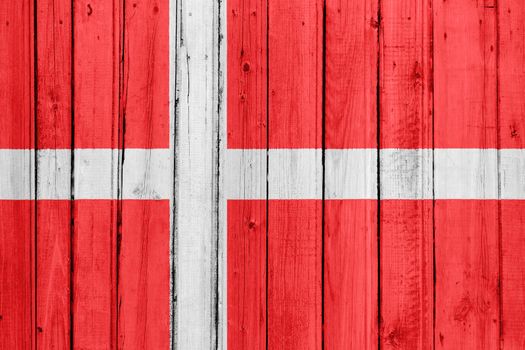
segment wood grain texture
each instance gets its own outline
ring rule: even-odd
[[[121,39],[122,12],[119,2],[95,1],[80,0],[74,2],[74,92],[75,96],[74,111],[74,145],[77,150],[75,157],[74,191],[76,200],[74,204],[73,277],[73,302],[71,306],[73,318],[73,347],[87,349],[117,348],[117,221],[120,207],[116,197],[121,184],[118,180],[122,170],[119,153],[113,152],[111,158],[101,157],[95,148],[122,148],[122,120],[119,116],[119,59],[122,50]],[[105,169],[96,174],[100,185],[89,188],[110,188],[110,200],[80,200],[83,184],[89,176],[90,169]],[[83,149],[85,156],[80,157],[78,149]]]
[[[322,342],[322,201],[302,200],[271,200],[268,205],[268,284],[267,289],[268,297],[268,348],[289,348],[313,349],[320,347]],[[268,8],[268,57],[269,129],[268,148],[322,148],[322,106],[323,2],[318,0],[303,1],[271,1]],[[305,185],[305,193],[322,193],[322,179],[315,174],[321,174],[321,153],[314,156],[313,168],[303,168],[301,156],[288,155],[277,159],[288,160],[280,163],[279,174],[269,173],[268,191],[273,192],[272,183],[279,183],[279,177],[291,179],[306,170],[317,180]],[[283,193],[279,198],[284,198],[293,193]],[[271,153],[268,160],[272,163]]]
[[[169,259],[169,235],[170,221],[169,217],[170,205],[168,200],[140,200],[136,201],[128,200],[122,202],[122,221],[118,271],[118,349],[168,349],[170,345],[170,315],[169,280],[170,276]]]
[[[293,1],[272,1],[268,7],[268,45],[269,55],[268,59],[269,79],[268,83],[269,95],[269,148],[321,148],[322,142],[322,81],[323,47],[322,43],[323,33],[323,0],[313,0],[303,1],[295,0]]]
[[[497,201],[450,200],[435,202],[435,259],[436,263],[435,320],[435,348],[497,348],[499,344],[500,315],[498,290],[499,270],[499,218]],[[436,148],[497,148],[497,140],[496,25],[496,7],[494,1],[471,2],[462,1],[458,2],[434,2],[434,71],[435,95],[434,142]],[[490,162],[491,152],[472,159],[470,170],[478,176],[472,177],[481,193],[497,193],[497,183],[489,180],[498,177],[497,165],[486,169],[485,164]]]
[[[168,348],[170,343],[170,201],[162,199],[162,195],[153,191],[155,178],[158,170],[151,152],[146,152],[133,160],[133,174],[122,174],[119,180],[123,189],[130,187],[138,200],[122,200],[119,214],[120,226],[117,235],[117,295],[118,305],[117,318],[118,348]],[[169,28],[170,8],[169,0],[156,1],[140,1],[123,4],[123,39],[121,71],[120,109],[123,131],[122,154],[119,160],[125,170],[127,165],[126,152],[133,152],[133,148],[170,148],[170,109],[169,91],[170,71],[169,64],[170,48]],[[173,178],[167,178],[168,193],[172,193]],[[172,161],[165,165],[171,174]],[[147,200],[152,197],[158,200]]]
[[[525,104],[521,93],[525,87],[525,44],[522,39],[525,34],[525,5],[522,1],[510,0],[504,0],[498,2],[498,114],[498,148],[516,148],[516,152],[523,154],[525,146]],[[524,245],[523,240],[523,234],[525,227],[525,207],[523,201],[502,201],[499,206],[500,214],[500,280],[501,324],[500,328],[502,349],[516,349],[525,347],[525,337],[523,317],[521,317],[525,311],[525,274],[523,256]],[[505,161],[499,157],[499,184],[500,188],[524,166],[517,158],[511,157],[513,166],[505,168],[501,165]],[[524,184],[523,176],[519,176],[519,183]],[[520,193],[517,188],[514,192]]]
[[[0,149],[21,149],[34,147],[34,45],[33,36],[34,10],[32,1],[25,0],[14,2],[1,2],[0,7],[0,19],[2,24],[0,28],[0,34],[3,39],[0,43],[0,55],[2,63],[0,67],[0,105],[2,116],[0,120],[0,128],[2,132],[0,139]]]
[[[29,349],[35,346],[35,312],[34,277],[35,257],[34,252],[35,230],[35,202],[30,200],[18,201],[0,200],[0,215],[2,219],[0,225],[0,283],[2,291],[0,295],[0,348]],[[16,2],[1,2],[0,7],[0,35],[3,39],[0,43],[0,107],[2,115],[0,119],[0,148],[25,148],[34,147],[34,67],[33,16],[34,10],[32,1],[20,1]],[[34,190],[31,175],[34,171],[34,157],[29,155],[17,160],[10,160],[10,171],[25,179],[20,186],[13,186],[8,190],[16,195],[32,194]]]
[[[325,347],[332,349],[354,348],[365,349],[377,349],[378,338],[377,291],[377,262],[377,200],[330,200],[325,202],[325,272],[324,276],[325,302]]]
[[[71,191],[69,183],[65,186],[59,186],[61,177],[71,178],[71,159],[61,162],[57,152],[61,149],[71,149],[72,115],[71,75],[72,61],[71,5],[68,1],[38,2],[36,7],[37,25],[37,84],[36,147],[52,157],[42,157],[37,152],[36,159],[36,197],[37,201],[36,234],[36,323],[37,347],[42,349],[65,348],[70,346],[71,324],[70,314],[71,250]],[[40,197],[49,197],[50,193],[65,201],[40,201]],[[53,169],[53,171],[39,171],[39,169]]]
[[[322,202],[318,200],[271,200],[268,207],[268,337],[268,347],[272,349],[320,349],[322,342],[322,237],[321,232],[322,222],[321,218]]]
[[[381,155],[380,180],[380,277],[380,325],[381,349],[430,349],[433,345],[433,212],[432,201],[422,201],[426,194],[432,194],[432,161],[422,149],[432,147],[432,10],[430,1],[387,1],[381,1],[381,20],[380,93],[380,148],[417,149],[400,162],[390,162],[394,167],[386,165],[386,160],[398,159],[400,153],[396,149]],[[388,194],[407,190],[411,200],[383,200]]]
[[[267,39],[267,1],[239,0],[229,0],[227,4],[227,51],[227,151],[235,148],[239,157],[233,168],[226,164],[231,171],[225,176],[239,178],[242,181],[224,183],[239,194],[236,200],[227,199],[227,289],[228,349],[266,349],[266,257],[267,227],[266,223],[267,207],[266,199],[267,125]],[[250,193],[258,193],[263,200],[250,200]],[[252,157],[247,149],[262,149]],[[234,157],[227,158],[222,162],[234,164]]]
[[[377,312],[378,298],[377,287],[377,201],[373,200],[377,197],[377,152],[377,108],[376,103],[378,48],[378,1],[349,2],[329,0],[326,4],[325,49],[325,145],[324,196],[328,199],[340,198],[344,200],[329,200],[325,201],[324,236],[324,343],[326,348],[348,348],[371,349],[377,348],[378,317]],[[364,149],[373,149],[365,154]]]
[[[175,326],[177,348],[212,348],[216,343],[217,332],[216,319],[217,244],[216,230],[217,202],[215,198],[217,181],[216,168],[217,126],[216,73],[216,52],[217,36],[216,7],[213,2],[203,0],[189,1],[177,1],[178,16],[177,45],[177,94],[176,155],[177,182],[175,191],[176,251],[177,274],[176,281],[176,290],[177,300]]]

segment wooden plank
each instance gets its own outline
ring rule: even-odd
[[[525,223],[525,201],[511,200],[507,201],[502,201],[500,205],[501,221],[501,296],[502,308],[501,312],[502,322],[501,328],[502,344],[502,349],[514,349],[522,347],[525,343],[525,335],[523,332],[523,317],[521,317],[525,302],[525,277],[523,269],[525,261],[524,257],[522,253],[523,241],[523,230]]]
[[[228,216],[227,220],[228,228],[228,300],[228,349],[266,349],[266,209],[266,200],[228,200]]]
[[[525,87],[525,68],[524,64],[525,44],[522,39],[525,32],[525,5],[522,1],[512,0],[503,0],[498,3],[498,117],[498,148],[516,148],[514,155],[521,154],[521,160],[515,156],[508,157],[510,167],[505,167],[506,159],[500,154],[499,161],[499,188],[509,183],[521,184],[521,188],[517,188],[513,191],[517,199],[523,186],[523,180],[516,182],[508,180],[513,178],[524,179],[522,173],[525,168],[523,159],[525,144],[525,104],[522,91]],[[500,212],[500,254],[501,261],[500,278],[501,324],[500,328],[502,349],[511,349],[523,347],[525,343],[524,323],[522,315],[525,311],[525,275],[523,253],[524,248],[523,235],[525,227],[525,207],[523,201],[502,201],[499,208]]]
[[[34,274],[35,260],[34,256],[35,224],[35,216],[34,201],[30,200],[34,192],[33,178],[34,168],[34,152],[28,150],[21,159],[9,158],[8,172],[16,174],[17,179],[23,179],[19,186],[9,185],[9,191],[15,197],[25,197],[27,200],[13,201],[3,197],[4,187],[0,193],[0,215],[2,219],[0,225],[0,285],[2,289],[0,296],[0,348],[11,349],[30,349],[35,346],[34,318],[35,314]],[[2,133],[0,137],[0,149],[26,149],[34,147],[34,80],[33,22],[33,1],[19,1],[17,2],[1,2],[0,7],[0,36],[5,39],[0,41],[0,59],[3,63],[0,67],[0,108],[2,115],[0,122]]]
[[[322,142],[322,72],[323,0],[313,0],[303,1],[295,0],[293,1],[275,1],[268,4],[268,44],[269,56],[268,69],[269,79],[268,83],[269,95],[269,148],[321,148]]]
[[[322,134],[322,106],[323,2],[318,0],[303,1],[271,1],[268,7],[268,56],[269,126],[268,147],[283,149],[269,154],[270,168],[278,169],[278,173],[269,173],[268,245],[267,326],[267,340],[269,348],[295,348],[308,349],[319,348],[322,343],[322,204],[320,200],[322,191],[322,167],[321,160]],[[294,155],[293,148],[316,148],[319,152],[312,154],[301,152]],[[308,193],[306,200],[296,200],[293,193]],[[314,181],[301,182],[298,176],[306,170],[308,174],[303,179],[309,178]],[[271,187],[280,183],[289,183],[290,187]],[[301,158],[308,155],[314,158]]]
[[[241,0],[228,0],[227,7],[227,147],[228,156],[221,162],[226,163],[228,170],[224,176],[241,180],[225,183],[231,192],[237,192],[236,200],[227,196],[227,321],[227,343],[229,349],[266,349],[266,235],[267,231],[266,218],[267,209],[266,205],[267,117],[267,48],[266,44],[267,26],[267,1]],[[259,195],[258,199],[250,200],[252,193]],[[252,155],[248,149],[261,149]]]
[[[426,156],[425,148],[432,148],[432,22],[431,1],[398,0],[381,1],[381,12],[380,101],[380,149],[394,149],[382,151],[380,162],[380,266],[380,289],[381,349],[429,349],[433,347],[433,201],[423,200],[427,194],[432,194],[432,160]],[[390,194],[403,191],[406,199],[382,200]],[[403,161],[399,162],[391,160],[400,159],[402,154],[411,157],[402,157]],[[405,179],[410,179],[411,186],[407,188]],[[405,149],[413,150],[409,154]]]
[[[170,343],[170,236],[170,202],[163,193],[156,192],[155,183],[158,179],[160,168],[169,169],[168,174],[172,174],[172,158],[168,158],[164,167],[160,167],[153,151],[138,153],[134,148],[147,149],[160,148],[168,152],[170,145],[170,63],[170,38],[169,34],[170,0],[123,3],[123,38],[120,86],[120,117],[122,121],[122,142],[118,144],[123,148],[119,160],[123,169],[130,167],[134,171],[127,173],[124,169],[119,179],[123,193],[130,189],[137,200],[122,200],[118,214],[121,226],[117,236],[117,295],[118,301],[117,322],[118,348],[168,348]],[[167,192],[172,193],[173,178],[166,177],[165,181]],[[126,157],[126,153],[136,153],[132,160]]]
[[[117,221],[119,205],[115,199],[120,186],[119,175],[123,172],[118,153],[113,152],[110,157],[102,157],[96,148],[117,148],[122,143],[121,122],[119,115],[119,59],[121,55],[121,9],[118,2],[93,1],[81,0],[74,3],[74,92],[75,96],[74,113],[75,120],[74,139],[76,151],[75,156],[75,190],[74,217],[75,222],[73,246],[73,302],[71,306],[73,315],[73,347],[90,349],[105,348],[116,348],[117,340]],[[106,200],[81,200],[84,190],[107,189],[111,189],[105,196]],[[97,185],[83,185],[91,178],[89,169],[97,169]]]
[[[121,88],[121,113],[125,113],[125,148],[168,148],[170,141],[169,94],[170,67],[169,54],[169,30],[170,0],[145,0],[125,4],[123,11],[123,41]]]
[[[170,342],[170,333],[169,280],[170,276],[169,261],[169,235],[170,221],[169,216],[170,208],[169,201],[165,200],[127,200],[122,202],[122,235],[119,253],[118,288],[119,307],[118,320],[118,347],[123,349],[136,348],[168,349]]]
[[[322,263],[322,251],[321,220],[322,204],[321,200],[270,200],[268,210],[268,316],[268,347],[274,349],[317,349],[321,347],[322,341],[322,321],[321,317],[322,301],[321,287],[322,283],[321,267]]]
[[[486,166],[496,154],[492,152],[481,152],[469,160],[469,172],[476,175],[471,178],[481,196],[470,197],[468,193],[458,188],[457,194],[470,200],[457,200],[435,201],[435,261],[436,265],[435,316],[435,344],[437,348],[498,348],[500,343],[499,330],[500,317],[498,288],[499,262],[498,206],[496,201],[483,200],[483,194],[498,193],[497,182],[498,175],[497,165]],[[496,44],[496,10],[495,1],[434,2],[433,12],[434,28],[434,72],[435,94],[434,143],[436,148],[497,148]]]
[[[3,63],[0,68],[0,106],[3,115],[0,119],[0,127],[3,132],[0,138],[0,149],[25,149],[34,147],[34,99],[33,38],[33,2],[26,0],[13,3],[3,2],[0,6],[0,18],[1,22],[0,33],[4,39],[0,44],[0,56]]]
[[[376,101],[378,49],[378,1],[345,2],[330,0],[326,2],[325,61],[325,145],[325,198],[330,200],[325,201],[324,255],[324,343],[326,348],[348,348],[371,349],[377,348],[378,317],[377,312],[377,200],[377,165],[377,112]]]
[[[71,325],[70,313],[71,251],[71,195],[70,182],[66,180],[71,178],[71,158],[61,157],[62,153],[71,151],[72,111],[71,98],[72,22],[71,5],[68,1],[39,2],[36,6],[37,28],[37,93],[36,148],[39,150],[36,157],[36,197],[37,201],[36,234],[36,325],[37,347],[47,349],[56,347],[65,348],[70,347]],[[44,201],[39,198],[63,199],[59,201]]]
[[[217,243],[216,228],[217,206],[216,193],[217,177],[216,173],[217,125],[217,68],[216,64],[217,44],[217,8],[214,2],[199,0],[178,0],[177,5],[177,97],[176,146],[175,151],[177,155],[176,162],[177,180],[175,192],[175,207],[176,271],[175,291],[177,300],[174,326],[176,337],[175,341],[178,348],[211,348],[216,346],[217,336]]]
[[[378,326],[377,307],[377,230],[377,200],[328,200],[325,204],[325,273],[324,277],[325,301],[325,343],[328,348],[344,348],[377,349],[378,338],[377,333]]]

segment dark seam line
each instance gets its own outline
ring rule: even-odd
[[[321,341],[322,349],[325,349],[325,222],[326,224],[325,216],[326,212],[325,205],[325,186],[326,182],[325,169],[326,134],[326,46],[326,37],[327,19],[326,0],[323,1],[322,36],[322,116],[322,126],[321,130],[322,134],[322,177],[321,216],[321,242],[322,246],[321,259]]]
[[[125,112],[123,108],[122,98],[124,94],[123,89],[127,88],[125,85],[125,38],[126,16],[126,0],[122,0],[122,7],[118,7],[123,11],[119,15],[119,19],[123,22],[118,24],[122,34],[122,39],[119,38],[119,49],[121,53],[121,58],[119,64],[119,95],[118,102],[119,106],[118,111],[117,139],[118,155],[117,177],[118,181],[117,190],[117,222],[115,274],[115,313],[115,345],[118,349],[118,344],[119,334],[118,330],[119,326],[120,307],[119,292],[120,256],[122,233],[122,200],[123,178],[124,149],[125,145],[124,139],[125,129]]]
[[[434,43],[434,35],[433,2],[430,10],[431,30],[431,59],[432,57],[431,66],[431,84],[430,88],[432,93],[431,104],[432,111],[431,116],[431,132],[432,154],[432,266],[433,292],[432,301],[433,305],[432,318],[433,325],[432,330],[432,339],[433,349],[436,349],[436,336],[435,332],[436,322],[436,293],[437,277],[436,270],[437,272],[436,251],[436,230],[435,209],[436,205],[435,186],[435,136],[434,132],[435,126],[435,109],[434,86],[434,54],[435,50]]]
[[[378,341],[377,345],[379,350],[381,349],[381,271],[381,233],[380,235],[381,227],[381,211],[380,160],[380,154],[381,136],[380,132],[381,130],[380,126],[381,114],[381,95],[380,97],[381,89],[380,84],[381,72],[380,74],[381,62],[380,57],[382,52],[381,47],[381,0],[378,0],[377,20],[378,24],[377,31],[378,29],[377,38],[377,60],[376,67],[377,71],[376,86],[376,117],[377,121],[376,128],[377,158],[376,162],[377,172],[377,247],[377,341]]]
[[[220,237],[220,226],[219,222],[220,208],[220,130],[221,122],[220,124],[222,95],[221,86],[221,41],[221,34],[222,24],[221,17],[222,1],[219,0],[217,4],[217,32],[216,34],[218,39],[217,62],[218,71],[217,78],[217,104],[216,109],[217,117],[216,156],[217,154],[216,167],[216,176],[215,203],[216,207],[215,230],[216,234],[214,252],[215,250],[215,283],[214,287],[215,291],[215,303],[214,307],[215,313],[214,317],[215,327],[215,349],[219,350],[219,341],[220,327],[219,323],[220,319],[219,314],[219,283],[220,253],[219,255]]]
[[[70,168],[70,248],[70,279],[69,283],[70,291],[70,311],[70,349],[73,350],[74,346],[74,264],[74,235],[75,223],[74,219],[75,199],[74,182],[75,156],[74,152],[75,148],[75,91],[74,47],[75,49],[74,42],[74,4],[75,0],[71,0],[71,58],[71,78],[70,82],[71,88],[71,136],[70,143],[71,141]]]
[[[503,301],[504,303],[503,294],[503,234],[502,221],[501,192],[501,156],[500,152],[501,146],[501,135],[500,112],[500,102],[499,98],[500,94],[500,33],[499,29],[500,25],[499,10],[499,1],[495,1],[496,33],[496,111],[496,122],[497,144],[497,163],[498,185],[498,199],[497,203],[498,215],[498,272],[498,278],[499,326],[499,348],[503,349],[504,340],[503,335]]]
[[[266,48],[266,199],[265,204],[266,214],[266,225],[265,229],[266,239],[265,245],[266,250],[265,254],[266,264],[266,273],[265,310],[266,308],[265,336],[266,350],[269,346],[269,336],[268,332],[269,328],[268,294],[269,286],[269,157],[270,141],[269,137],[270,123],[269,115],[270,116],[269,108],[270,104],[269,98],[270,78],[270,70],[269,29],[270,25],[269,16],[269,9],[270,11],[269,2],[271,0],[266,0],[266,40],[265,44]]]
[[[170,269],[171,280],[170,283],[171,293],[170,297],[171,317],[171,349],[176,350],[176,326],[177,304],[176,277],[177,245],[176,234],[177,219],[176,212],[177,178],[178,172],[176,158],[177,140],[178,105],[179,107],[178,92],[178,67],[177,67],[179,52],[178,41],[180,32],[179,31],[179,23],[181,19],[179,11],[180,3],[179,1],[175,1],[175,33],[170,33],[171,35],[175,34],[175,39],[173,40],[175,47],[173,60],[174,70],[174,93],[175,97],[173,109],[173,126],[174,130],[173,135],[173,175],[172,183],[173,183],[171,215],[172,219],[171,238],[171,257],[172,257]]]
[[[38,163],[37,159],[38,155],[38,76],[38,56],[37,13],[37,0],[33,0],[33,7],[33,78],[34,80],[33,85],[34,91],[33,110],[34,126],[33,124],[34,150],[34,158],[33,160],[35,176],[34,183],[34,231],[33,242],[34,250],[32,254],[34,269],[32,280],[34,281],[33,310],[34,319],[32,323],[31,332],[33,334],[32,341],[34,340],[33,349],[37,349],[37,337],[38,333],[36,331],[38,326],[37,321],[37,270],[38,266],[37,261],[37,252],[38,212],[37,198],[38,194]]]

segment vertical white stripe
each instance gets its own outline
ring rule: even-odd
[[[178,109],[176,131],[176,165],[177,177],[175,201],[177,252],[177,267],[176,288],[177,298],[176,325],[177,349],[209,349],[214,347],[215,338],[214,321],[216,288],[215,287],[216,265],[216,204],[215,191],[217,135],[217,102],[216,98],[217,78],[217,49],[216,2],[207,0],[179,0],[178,9],[177,66],[177,88]]]

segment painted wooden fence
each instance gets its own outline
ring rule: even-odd
[[[525,3],[521,0],[19,0],[0,3],[0,349],[481,349],[525,349],[525,70]]]

